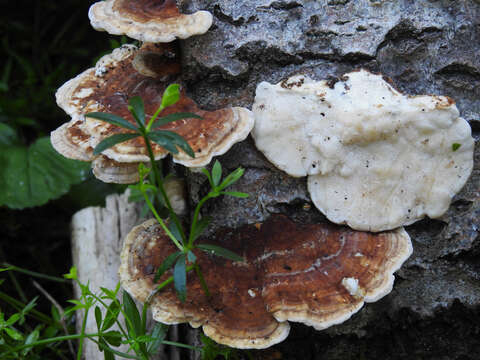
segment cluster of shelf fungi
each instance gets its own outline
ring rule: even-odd
[[[202,111],[183,89],[180,101],[166,110],[166,114],[176,112],[194,112],[204,119],[178,120],[161,128],[176,132],[185,138],[196,154],[195,159],[182,152],[172,156],[174,162],[190,168],[201,168],[252,133],[256,146],[272,164],[293,177],[308,176],[308,187],[313,203],[333,224],[298,223],[282,215],[274,215],[266,221],[233,229],[220,229],[202,241],[223,246],[242,256],[243,262],[234,262],[201,253],[195,254],[213,296],[207,298],[195,276],[188,276],[188,297],[185,303],[179,302],[172,287],[157,294],[151,301],[153,319],[169,324],[189,323],[219,343],[238,348],[266,348],[284,340],[290,331],[289,321],[300,322],[320,330],[345,321],[366,303],[376,301],[391,291],[395,273],[412,252],[411,240],[403,227],[427,216],[435,218],[446,212],[452,198],[466,182],[473,168],[473,141],[469,124],[461,118],[453,100],[442,96],[410,96],[402,94],[384,77],[361,69],[344,75],[336,81],[316,81],[300,74],[274,85],[264,82],[258,85],[252,111],[239,107]],[[156,1],[107,0],[93,4],[88,15],[94,28],[144,41],[142,46],[125,45],[100,59],[97,64],[66,83],[57,91],[57,102],[72,119],[51,133],[52,144],[65,157],[91,162],[95,176],[105,182],[132,183],[138,180],[138,163],[149,161],[144,145],[138,138],[116,145],[98,156],[93,154],[94,147],[108,136],[125,130],[85,116],[87,112],[107,112],[119,115],[134,123],[127,109],[128,99],[136,95],[144,98],[147,120],[157,108],[164,90],[171,83],[183,83],[176,39],[205,33],[212,24],[212,15],[204,11],[188,15],[180,13],[174,0]],[[143,301],[155,290],[154,271],[175,248],[155,221],[149,220],[130,231],[124,242],[119,273],[122,285],[136,300]],[[165,158],[169,152],[155,144],[153,148],[156,159]]]

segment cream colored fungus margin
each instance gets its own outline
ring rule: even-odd
[[[139,22],[130,17],[121,14],[113,9],[116,0],[99,1],[90,7],[88,15],[93,28],[100,31],[105,31],[114,35],[126,35],[134,39],[146,42],[158,43],[163,42],[171,42],[177,38],[184,39],[207,32],[213,21],[213,16],[207,11],[199,11],[193,14],[186,15],[181,13],[179,16],[163,19],[157,19],[153,18],[149,21],[145,22]]]
[[[332,312],[319,312],[309,308],[304,304],[291,308],[282,308],[282,304],[271,304],[267,307],[279,324],[268,336],[259,338],[238,338],[209,325],[205,313],[199,310],[196,314],[191,311],[187,314],[178,302],[167,296],[157,294],[151,298],[150,306],[155,320],[167,324],[176,324],[188,322],[193,327],[203,326],[204,333],[219,343],[238,348],[251,348],[260,349],[269,347],[284,340],[288,336],[290,327],[288,321],[300,322],[320,330],[343,322],[348,319],[362,307],[365,302],[374,302],[386,295],[392,290],[394,279],[393,273],[399,269],[412,253],[412,246],[410,238],[403,228],[385,234],[385,240],[388,244],[387,253],[383,254],[386,260],[379,269],[375,269],[376,276],[361,288],[358,284],[358,280],[351,278],[343,278],[341,283],[358,302],[346,305],[341,304]],[[124,247],[121,254],[121,265],[119,271],[120,280],[124,289],[136,299],[144,303],[154,291],[155,286],[150,279],[144,278],[135,264],[147,249],[159,246],[153,232],[157,221],[152,219],[134,228],[125,239]]]

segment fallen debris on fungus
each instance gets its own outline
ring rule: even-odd
[[[376,233],[360,232],[336,225],[322,224],[299,224],[282,215],[277,215],[260,225],[246,225],[237,229],[222,228],[208,239],[198,239],[199,243],[207,243],[221,246],[243,256],[244,262],[236,262],[194,251],[212,297],[206,296],[197,277],[192,274],[188,275],[188,293],[186,303],[180,303],[172,287],[168,287],[152,297],[150,305],[155,320],[169,324],[188,322],[194,327],[202,326],[205,334],[220,343],[239,348],[265,348],[282,341],[289,335],[288,321],[300,322],[321,329],[343,322],[360,309],[364,303],[376,301],[391,291],[394,279],[393,274],[411,254],[412,249],[409,235],[401,228],[391,232]],[[121,257],[120,277],[122,285],[137,300],[144,302],[155,289],[154,277],[155,271],[176,248],[153,219],[134,228],[126,238]],[[170,276],[169,272],[161,278],[160,283]]]
[[[108,0],[97,2],[90,7],[89,16],[92,25],[96,30],[105,31],[114,35],[126,35],[134,39],[142,41],[155,43],[164,42],[171,42],[177,38],[184,39],[194,35],[204,34],[212,26],[213,17],[208,11],[199,11],[193,14],[180,14],[175,0]]]
[[[427,215],[432,218],[439,217],[446,212],[453,196],[463,187],[473,169],[473,153],[474,143],[468,122],[459,117],[459,113],[452,99],[442,96],[412,96],[404,95],[395,89],[380,75],[376,75],[364,70],[347,73],[336,82],[310,80],[307,76],[296,76],[275,85],[264,82],[258,85],[253,110],[256,122],[252,135],[258,148],[277,167],[293,176],[308,176],[308,188],[315,206],[332,221],[339,224],[346,224],[355,229],[371,231],[382,231],[413,223]],[[455,151],[452,144],[462,144]]]
[[[51,139],[56,150],[67,157],[85,161],[94,160],[93,149],[104,139],[114,134],[129,132],[124,129],[96,119],[85,117],[88,112],[106,112],[120,116],[135,124],[134,120],[128,109],[128,99],[134,96],[139,96],[144,100],[147,120],[154,114],[160,104],[163,93],[166,87],[177,78],[178,68],[173,65],[169,56],[165,61],[173,74],[163,73],[158,77],[145,76],[135,70],[132,63],[138,50],[134,45],[124,45],[99,60],[95,67],[87,70],[63,85],[57,92],[57,104],[72,117],[71,121],[52,132]],[[234,143],[245,140],[253,126],[253,115],[249,110],[241,107],[226,108],[211,112],[202,110],[182,91],[180,100],[174,105],[167,108],[162,112],[163,116],[179,112],[195,113],[203,119],[194,118],[182,119],[157,127],[157,130],[168,130],[176,133],[184,138],[195,152],[195,159],[180,150],[178,154],[173,154],[174,161],[188,167],[202,167],[209,163],[214,156],[224,154]],[[103,151],[102,155],[109,159],[112,166],[116,163],[127,163],[120,172],[129,171],[137,166],[139,162],[149,162],[147,151],[142,138],[137,138],[116,145]],[[164,158],[169,152],[157,144],[152,144],[154,154],[156,159]],[[130,182],[133,178],[123,176],[117,179],[111,166],[108,177],[111,182]],[[97,175],[100,171],[106,159],[97,161]]]

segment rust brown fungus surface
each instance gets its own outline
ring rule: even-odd
[[[106,0],[96,2],[90,7],[89,16],[92,26],[97,30],[102,31],[106,31],[111,34],[118,35],[124,34],[134,39],[146,42],[157,43],[161,43],[170,42],[178,38],[185,39],[195,35],[203,34],[209,29],[213,21],[213,15],[207,11],[200,11],[190,14],[184,14],[180,13],[175,0]]]
[[[57,92],[57,103],[72,117],[72,121],[52,133],[52,142],[55,148],[66,157],[73,157],[80,160],[93,160],[92,149],[104,139],[113,135],[132,131],[92,118],[84,116],[90,112],[103,112],[117,115],[136,125],[135,121],[128,109],[128,100],[135,96],[141,97],[144,101],[147,124],[160,105],[164,91],[172,83],[181,83],[179,77],[180,65],[176,56],[175,47],[169,44],[147,44],[142,51],[130,45],[118,49],[100,59],[95,68],[88,69],[62,86]],[[182,88],[180,100],[162,111],[161,116],[182,112],[198,114],[201,118],[185,118],[166,124],[154,129],[172,131],[185,138],[196,154],[194,159],[181,151],[173,155],[175,161],[189,167],[198,167],[206,165],[214,155],[224,154],[234,143],[245,139],[253,126],[253,116],[249,110],[237,107],[208,111],[200,110],[195,102],[186,95]],[[136,163],[148,160],[147,151],[142,137],[138,137],[105,150],[103,154],[112,160],[122,163]],[[138,59],[137,54],[152,54],[159,69],[149,65],[148,69],[157,74],[153,77],[145,75],[137,71],[133,64],[136,59],[143,64],[143,59]],[[165,157],[168,152],[156,143],[152,144],[154,154],[157,159]],[[75,147],[79,147],[82,154],[77,154]]]
[[[211,294],[209,299],[205,294],[196,275],[188,274],[188,300],[183,304],[178,300],[172,286],[156,295],[151,302],[154,319],[168,323],[190,322],[194,326],[202,325],[206,334],[218,342],[241,348],[265,348],[286,339],[289,329],[287,320],[302,322],[320,329],[346,320],[367,301],[374,301],[390,292],[393,281],[393,274],[411,253],[411,244],[408,236],[403,229],[392,232],[379,233],[357,232],[346,227],[324,224],[299,224],[282,215],[275,215],[261,225],[248,225],[235,229],[223,228],[207,239],[199,239],[198,242],[219,245],[244,257],[244,262],[234,262],[196,250],[197,261],[203,273]],[[176,249],[157,224],[151,221],[134,228],[127,238],[123,253],[120,274],[122,284],[137,300],[144,301],[155,287],[153,280],[155,270]],[[171,276],[170,272],[162,277],[161,281]]]
[[[174,17],[179,17],[180,13],[175,0],[134,0],[136,1],[128,0],[116,0],[113,6],[113,10],[118,12],[124,16],[138,22],[145,23],[154,19],[166,19]]]

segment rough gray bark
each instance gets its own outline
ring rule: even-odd
[[[480,312],[480,239],[478,231],[480,224],[480,156],[478,145],[480,120],[480,1],[417,0],[241,0],[186,0],[181,2],[185,12],[204,8],[215,15],[214,25],[208,33],[182,42],[183,60],[190,95],[204,107],[213,108],[228,105],[252,106],[256,84],[263,80],[275,83],[294,73],[305,73],[314,78],[321,79],[339,75],[360,67],[383,73],[393,79],[400,90],[412,94],[436,94],[447,95],[455,99],[462,116],[470,122],[476,142],[475,168],[466,186],[455,198],[447,214],[436,220],[426,219],[406,228],[414,242],[414,254],[398,273],[393,293],[376,303],[367,305],[356,315],[344,324],[319,333],[303,325],[295,326],[287,341],[275,347],[287,359],[358,359],[365,358],[398,359],[407,357],[441,359],[475,359],[480,352],[479,328]],[[305,179],[294,179],[276,169],[256,150],[250,137],[220,158],[223,165],[231,170],[239,166],[247,168],[245,174],[234,190],[251,193],[250,199],[223,198],[211,202],[204,210],[216,219],[212,228],[262,221],[273,213],[285,213],[294,218],[326,221],[310,202]],[[207,191],[207,182],[200,174],[187,174],[192,203]]]
[[[272,358],[337,360],[342,359],[477,359],[480,352],[480,235],[480,152],[478,148],[480,121],[480,1],[474,0],[250,0],[177,0],[187,13],[201,8],[211,11],[215,16],[214,25],[208,33],[181,42],[184,71],[189,93],[204,108],[211,109],[231,105],[252,106],[256,85],[263,80],[275,83],[295,73],[305,73],[317,80],[339,75],[360,67],[383,73],[393,79],[400,90],[413,94],[443,94],[455,99],[462,116],[470,122],[477,144],[475,154],[475,168],[466,186],[455,198],[448,212],[440,219],[426,219],[406,228],[414,242],[414,254],[398,273],[393,292],[379,302],[367,305],[348,322],[319,333],[304,325],[294,325],[289,338],[271,351],[252,353],[261,358],[268,352]],[[257,151],[250,137],[219,159],[230,171],[241,165],[246,168],[245,176],[235,185],[235,190],[251,193],[248,199],[219,198],[207,204],[205,211],[215,218],[211,231],[221,226],[235,226],[264,220],[273,213],[284,213],[296,219],[326,221],[310,202],[305,179],[294,179],[276,169]],[[192,205],[207,191],[208,185],[203,176],[185,171]]]

